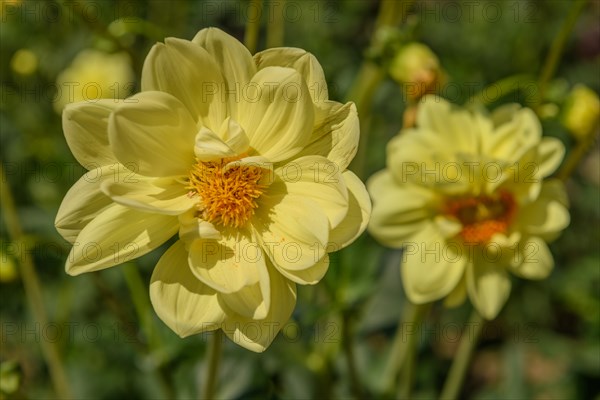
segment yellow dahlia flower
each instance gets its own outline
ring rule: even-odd
[[[564,154],[564,147],[558,139],[542,138],[540,124],[532,110],[513,105],[503,106],[490,116],[454,108],[440,97],[426,96],[419,105],[416,128],[404,130],[387,145],[387,169],[376,173],[367,184],[374,202],[369,231],[383,244],[396,248],[404,248],[401,272],[404,288],[409,299],[418,305],[446,297],[446,305],[460,304],[468,296],[481,315],[488,319],[494,318],[507,300],[511,286],[509,272],[527,279],[543,279],[549,274],[553,266],[553,260],[546,244],[570,223],[563,184],[556,180],[543,181],[559,166]]]
[[[170,38],[154,46],[145,60],[142,73],[142,92],[122,101],[83,102],[68,106],[63,114],[63,127],[68,145],[79,162],[89,170],[66,195],[56,218],[56,228],[73,245],[65,270],[72,275],[104,269],[145,254],[177,235],[177,241],[161,256],[150,282],[150,298],[158,316],[181,337],[220,328],[235,342],[253,351],[263,351],[290,317],[296,302],[296,284],[315,284],[323,277],[329,266],[328,253],[345,247],[365,230],[370,212],[370,201],[364,185],[347,168],[357,149],[359,127],[355,105],[329,101],[323,70],[313,55],[297,48],[273,48],[252,56],[240,42],[216,28],[201,30],[192,41]]]

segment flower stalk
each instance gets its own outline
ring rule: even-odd
[[[365,179],[366,154],[368,139],[368,129],[370,118],[370,108],[376,89],[385,76],[385,71],[377,65],[372,60],[365,59],[360,66],[358,74],[353,84],[348,93],[347,100],[354,101],[361,117],[360,122],[361,134],[357,153],[350,169],[356,173],[361,179]],[[393,0],[383,0],[381,4],[377,18],[375,30],[372,36],[371,45],[373,45],[376,39],[378,30],[387,27],[392,27],[398,25],[404,18],[414,0],[405,0],[401,1]]]
[[[43,294],[33,261],[28,251],[22,251],[19,260],[20,270],[27,299],[35,320],[43,327],[48,326],[48,318],[44,306]],[[50,375],[57,397],[64,399],[72,398],[72,394],[57,346],[56,342],[43,339],[40,342],[43,357],[48,367]],[[0,194],[2,215],[8,232],[13,241],[19,243],[25,243],[25,236],[22,229],[14,203],[13,197],[2,164],[0,164],[0,176],[2,184],[0,186]]]
[[[357,399],[363,399],[364,397],[362,386],[360,380],[360,375],[357,368],[355,358],[354,349],[352,341],[352,315],[347,311],[342,314],[342,334],[343,336],[342,341],[346,357],[348,370],[352,392]]]
[[[554,39],[541,71],[538,83],[539,91],[539,102],[543,101],[545,93],[547,89],[547,85],[554,75],[561,57],[571,33],[579,16],[583,10],[588,0],[575,0],[572,4],[568,14],[562,25],[560,30]]]
[[[152,318],[152,309],[147,296],[147,289],[146,289],[139,271],[137,265],[129,263],[124,266],[123,270],[126,283],[130,290],[137,316],[148,341],[148,348],[152,351],[157,351],[163,347]]]
[[[455,356],[441,394],[440,400],[452,400],[457,399],[464,380],[469,363],[473,352],[476,346],[484,324],[484,320],[475,309],[471,316],[467,327],[473,327],[467,333],[463,332],[459,347]]]
[[[580,161],[587,152],[591,146],[592,146],[598,135],[591,133],[581,140],[578,141],[574,149],[570,151],[570,152],[557,174],[558,179],[562,180],[564,182],[569,178],[575,169],[579,164]],[[599,123],[597,122],[592,132],[597,132]]]
[[[280,0],[277,2],[272,3],[271,7],[273,7],[272,11],[272,22],[267,24],[266,39],[266,47],[269,48],[279,47],[283,46],[284,42],[285,23],[283,10],[285,9],[285,0]],[[277,10],[274,8],[277,7]]]
[[[206,377],[204,385],[204,389],[202,395],[202,399],[214,399],[217,385],[218,373],[222,349],[222,343],[223,339],[221,330],[216,330],[213,334],[207,352],[208,367],[206,371]]]
[[[414,326],[420,324],[430,308],[431,304],[415,305],[417,304],[407,303],[398,324],[389,358],[383,373],[382,386],[384,393],[391,394],[395,388],[399,373],[404,370],[408,376],[413,372],[406,369],[410,369],[402,367],[411,367],[406,365],[408,359],[415,354],[414,348],[419,343],[415,340],[417,335],[413,334],[407,335],[405,328]],[[406,391],[406,388],[401,391]]]
[[[258,14],[253,18],[249,16],[246,22],[245,35],[244,40],[244,44],[252,54],[256,52],[258,43],[258,39],[260,28],[261,19],[260,18],[262,7],[262,0],[251,0],[248,10],[253,9],[257,10]]]

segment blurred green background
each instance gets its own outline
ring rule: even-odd
[[[82,1],[1,1],[1,87],[0,130],[3,191],[9,186],[24,235],[17,239],[8,234],[4,205],[0,230],[2,266],[0,270],[1,375],[0,398],[17,399],[55,398],[55,393],[41,351],[41,341],[50,341],[57,347],[75,399],[196,398],[203,383],[208,334],[180,340],[149,309],[147,289],[152,269],[166,246],[130,264],[76,277],[65,275],[64,262],[71,246],[54,230],[54,219],[63,195],[83,173],[67,147],[61,128],[60,103],[69,95],[68,81],[95,82],[94,74],[103,69],[110,83],[119,82],[108,90],[122,97],[138,91],[142,63],[152,44],[168,36],[190,39],[202,28],[215,25],[243,41],[246,21],[258,16],[248,1]],[[315,55],[324,68],[332,100],[346,101],[365,57],[383,68],[390,63],[388,51],[410,39],[425,43],[434,51],[448,79],[440,94],[459,104],[486,86],[515,73],[538,76],[552,42],[571,7],[571,1],[418,1],[407,9],[408,18],[385,38],[372,38],[380,4],[376,1],[263,1],[258,50],[265,49],[267,25],[276,17],[284,21],[284,45],[304,48]],[[551,247],[557,265],[549,279],[538,282],[514,280],[510,299],[498,318],[485,327],[467,376],[461,397],[476,399],[600,399],[600,147],[595,141],[567,183],[570,200],[571,225]],[[290,322],[265,354],[254,354],[226,340],[217,393],[219,398],[356,398],[346,360],[345,344],[352,345],[364,398],[378,397],[377,386],[396,328],[406,306],[399,275],[400,252],[383,248],[366,234],[347,251],[334,257],[328,275],[316,287],[299,287],[298,304]],[[578,83],[600,92],[600,1],[589,1],[576,23],[543,102],[543,134],[560,138],[569,152],[577,143],[561,122],[568,93]],[[444,380],[470,309],[470,304],[448,311],[435,303],[416,333],[419,342],[413,398],[435,398]],[[365,151],[365,178],[385,165],[385,143],[400,130],[407,99],[400,84],[385,76],[373,93],[372,100],[358,108],[364,133],[370,137]],[[30,311],[21,277],[21,263],[32,259],[42,285],[44,305],[50,322],[40,325]],[[94,61],[92,71],[80,71],[73,62],[83,49],[125,54],[125,66],[106,71],[115,60]],[[507,102],[531,103],[534,93],[516,90],[494,100],[490,107]]]

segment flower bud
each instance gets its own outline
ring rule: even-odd
[[[17,277],[17,269],[13,260],[10,256],[3,251],[0,251],[0,282],[4,283],[14,281]]]
[[[583,85],[576,85],[572,90],[565,103],[561,120],[563,124],[577,140],[582,140],[592,133],[600,115],[600,101],[598,95],[591,89]]]
[[[427,93],[434,93],[436,87],[439,83],[443,75],[438,58],[429,47],[420,43],[412,42],[402,47],[395,56],[392,61],[389,70],[391,77],[398,82],[404,84],[407,96],[411,100],[417,100]]]
[[[70,66],[59,74],[56,84],[58,91],[54,105],[55,111],[60,113],[67,104],[82,101],[96,101],[103,98],[121,99],[130,95],[133,88],[134,75],[129,56],[125,53],[111,54],[96,50],[88,49],[80,52],[73,61]]]
[[[11,59],[11,68],[17,73],[21,75],[30,75],[34,73],[37,69],[38,65],[38,58],[35,53],[30,50],[26,49],[20,49],[15,53]]]

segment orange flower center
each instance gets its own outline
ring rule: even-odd
[[[199,212],[198,217],[210,222],[219,224],[226,227],[240,228],[250,219],[258,205],[256,201],[262,194],[267,185],[259,184],[264,170],[257,166],[243,165],[231,165],[226,167],[229,162],[237,160],[242,157],[236,158],[225,158],[218,161],[204,162],[198,161],[193,167],[189,175],[189,187],[191,196],[196,194],[201,198],[197,206]]]
[[[450,199],[445,206],[445,214],[450,215],[458,219],[461,223],[463,227],[459,235],[466,243],[484,244],[488,242],[495,233],[506,233],[516,211],[516,204],[513,196],[508,192],[500,190],[497,194],[490,196],[485,195],[481,196],[456,198]]]

